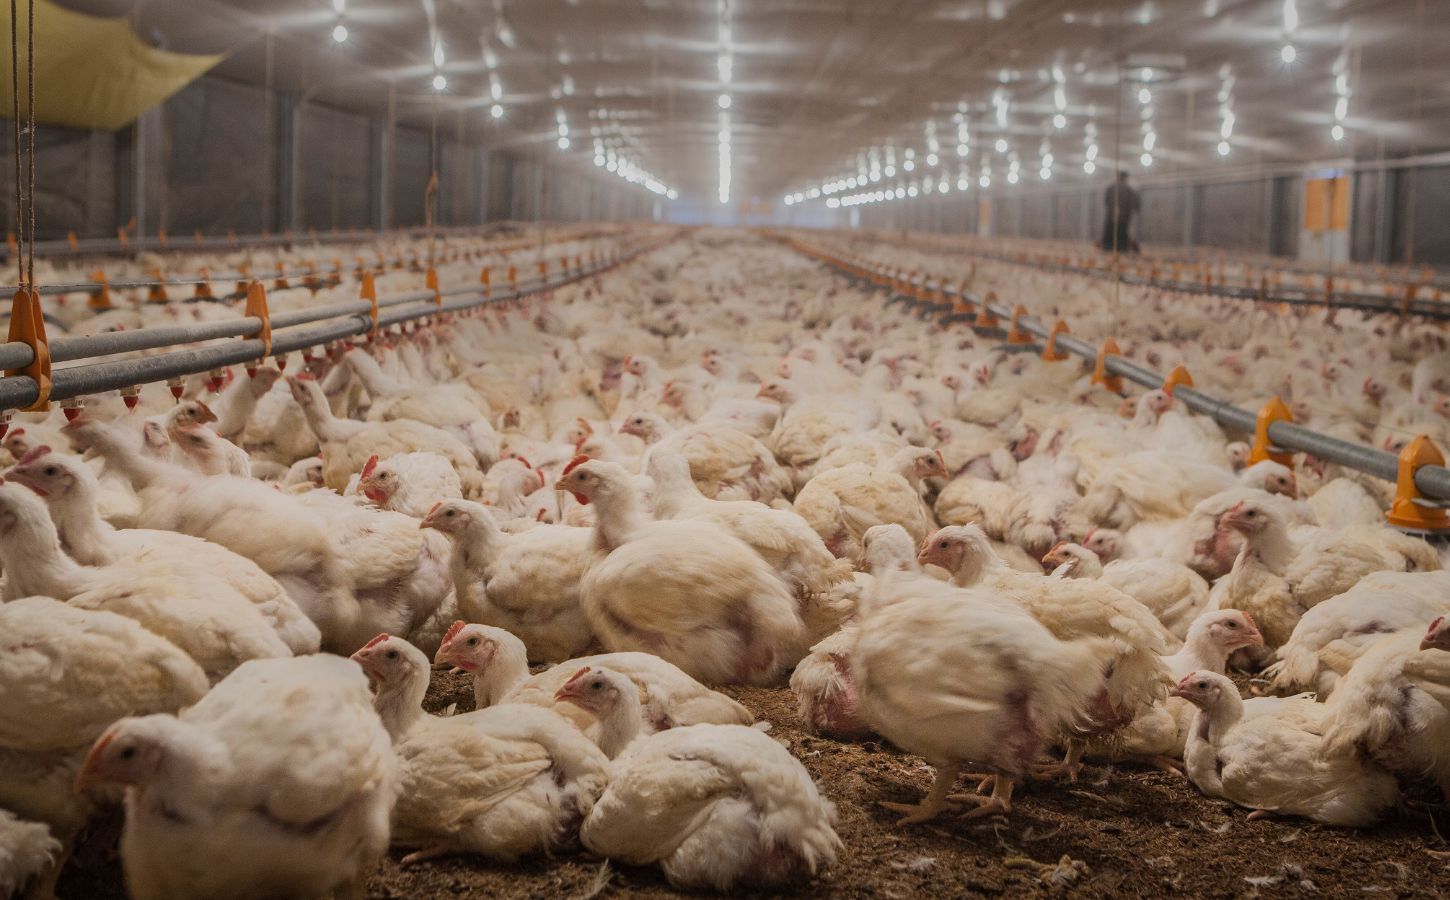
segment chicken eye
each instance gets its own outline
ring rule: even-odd
[[[1233,629],[1237,629],[1239,626],[1237,622],[1229,621],[1225,623],[1228,628]]]
[[[468,639],[467,644],[469,646],[475,646],[479,643],[478,638],[474,637]]]
[[[445,512],[445,516],[450,518],[456,516],[456,511],[450,509]]]
[[[386,657],[389,659],[394,659],[394,660],[398,658],[398,652],[395,650],[391,650],[387,652]]]
[[[602,681],[596,681],[591,684],[591,690],[596,691],[596,692],[602,689],[604,685]]]
[[[43,470],[43,474],[47,476],[53,476],[57,474],[57,468],[53,466],[48,466]]]
[[[128,746],[121,750],[119,754],[120,759],[125,760],[132,760],[137,754],[137,749],[133,746]]]
[[[941,541],[937,546],[941,549],[946,549],[949,547],[949,543],[945,541]]]

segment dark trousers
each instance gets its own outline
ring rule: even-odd
[[[1136,252],[1136,248],[1129,235],[1130,217],[1121,217],[1115,222],[1113,216],[1109,215],[1105,218],[1102,236],[1102,249],[1109,253],[1116,251],[1120,253]]]

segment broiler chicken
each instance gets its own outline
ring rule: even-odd
[[[1044,566],[1050,568],[1055,576],[1095,579],[1114,587],[1146,606],[1176,639],[1185,640],[1191,625],[1209,604],[1209,584],[1190,568],[1166,559],[1150,558],[1115,560],[1103,565],[1095,553],[1078,544],[1060,543],[1042,558]]]
[[[488,507],[465,500],[449,500],[435,504],[421,522],[421,527],[435,529],[448,537],[452,545],[450,571],[460,614],[468,621],[500,627],[523,639],[530,659],[558,663],[587,649],[595,638],[580,601],[580,583],[595,557],[591,530],[561,525],[543,525],[513,534],[502,531]]]
[[[757,730],[737,725],[692,725],[635,738],[626,731],[641,716],[630,679],[607,668],[581,668],[556,694],[557,698],[582,706],[605,722],[604,730],[620,748],[610,771],[609,784],[582,826],[581,841],[593,853],[631,865],[658,864],[675,888],[728,891],[737,886],[777,886],[814,875],[834,862],[842,843],[833,828],[835,807],[824,799],[804,767],[779,743]]]
[[[375,684],[375,707],[393,739],[399,767],[399,797],[392,816],[392,843],[422,849],[403,858],[405,865],[448,854],[469,853],[503,863],[568,847],[608,780],[608,760],[598,747],[558,713],[537,706],[506,704],[443,718],[425,715],[421,707],[431,669],[427,656],[401,638],[380,635],[352,655]]]
[[[1307,728],[1304,722],[1282,712],[1244,717],[1244,704],[1234,684],[1225,675],[1200,671],[1184,676],[1172,693],[1199,707],[1183,753],[1188,778],[1207,795],[1222,798],[1255,811],[1250,819],[1270,814],[1301,816],[1327,825],[1360,826],[1372,824],[1398,800],[1398,788],[1394,777],[1374,764],[1363,761],[1354,753],[1328,744],[1321,726]]]
[[[642,650],[656,654],[707,683],[771,682],[804,654],[803,627],[789,588],[751,548],[718,526],[700,521],[649,522],[642,514],[639,497],[627,472],[617,464],[579,458],[563,473],[556,486],[593,503],[596,510],[595,548],[602,556],[590,565],[581,584],[581,597],[586,616],[606,650]]]
[[[861,542],[866,530],[875,525],[893,523],[902,525],[915,540],[921,541],[930,530],[933,520],[920,495],[919,486],[924,478],[946,476],[944,465],[938,452],[909,446],[894,455],[887,463],[875,467],[859,464],[825,472],[811,478],[798,493],[794,505],[796,511],[821,537],[833,555],[858,560],[864,549]]]
[[[76,780],[79,786],[120,785],[126,787],[126,823],[120,845],[129,895],[140,900],[171,898],[311,898],[337,892],[347,895],[361,891],[360,879],[388,846],[389,816],[398,790],[397,762],[388,735],[372,705],[366,677],[355,663],[334,656],[318,655],[293,659],[254,661],[240,667],[196,704],[176,716],[162,714],[122,719],[94,743]]]
[[[320,645],[320,632],[276,580],[249,559],[212,542],[172,531],[114,528],[101,517],[97,509],[98,481],[91,468],[75,457],[50,452],[42,446],[26,455],[4,476],[30,488],[45,500],[65,553],[82,565],[103,566],[121,562],[154,563],[182,569],[198,569],[224,582],[255,605],[294,654],[316,653]]]
[[[638,689],[645,733],[693,724],[751,724],[755,717],[735,700],[696,681],[676,666],[652,654],[635,652],[605,653],[569,660],[530,676],[524,645],[518,638],[503,629],[457,621],[450,627],[434,661],[456,666],[472,674],[476,708],[482,709],[501,703],[520,703],[556,708],[554,694],[579,668],[591,666],[606,667],[630,677]],[[586,727],[596,723],[585,721]]]

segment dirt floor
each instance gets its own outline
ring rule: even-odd
[[[1370,830],[1327,829],[1296,820],[1246,822],[1246,811],[1205,798],[1181,778],[1151,770],[1126,767],[1088,767],[1077,784],[1030,784],[1018,791],[1011,818],[968,822],[948,818],[901,829],[877,801],[916,802],[931,782],[931,770],[920,760],[876,741],[855,745],[812,737],[799,729],[788,689],[726,689],[774,727],[771,732],[803,762],[839,809],[838,831],[846,846],[837,864],[818,879],[781,894],[805,897],[907,897],[1041,894],[1067,892],[1080,896],[1156,896],[1170,894],[1198,897],[1303,896],[1450,896],[1450,827],[1450,811],[1430,793],[1409,801],[1403,813]],[[501,898],[678,897],[656,870],[612,866],[581,853],[505,867],[470,858],[441,859],[402,869],[395,850],[367,881],[369,898],[497,897]],[[118,822],[98,825],[61,881],[59,897],[77,900],[106,900],[123,896],[114,846]],[[466,676],[436,673],[425,706],[434,713],[456,703],[459,712],[473,708],[471,686]]]

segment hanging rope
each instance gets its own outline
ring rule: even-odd
[[[439,97],[435,94],[432,106],[430,138],[430,176],[425,189],[425,222],[428,238],[428,267],[432,268],[435,264],[436,216],[436,206],[439,183],[438,113]]]
[[[35,202],[35,111],[34,0],[28,2],[27,68],[28,100],[25,119],[21,120],[19,105],[19,21],[17,0],[11,0],[13,114],[13,142],[15,153],[15,199],[16,205],[18,286],[12,298],[8,337],[9,342],[26,344],[32,349],[32,360],[27,365],[6,371],[6,375],[24,375],[34,379],[37,390],[37,399],[28,410],[48,411],[51,388],[51,359],[34,271],[34,247],[36,240]],[[10,415],[7,411],[0,414],[0,434],[4,433]],[[28,158],[22,166],[22,145]],[[22,181],[22,173],[28,175],[28,181]]]

